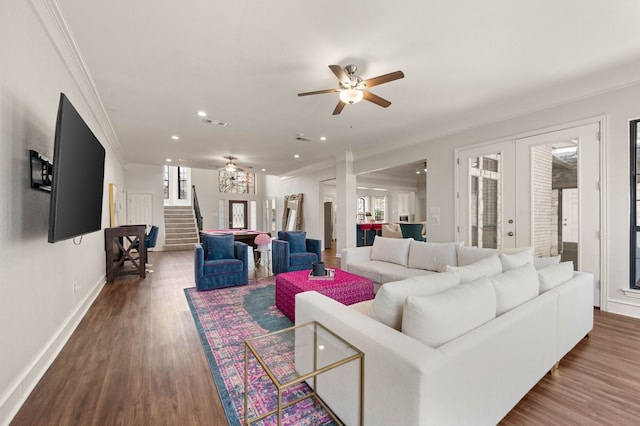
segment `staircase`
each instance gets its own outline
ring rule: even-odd
[[[192,206],[164,206],[165,233],[165,241],[164,250],[168,251],[175,250],[194,250],[194,244],[199,242],[198,232]]]

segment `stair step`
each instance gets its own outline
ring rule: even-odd
[[[165,233],[166,237],[169,238],[198,238],[198,233],[193,229],[177,232],[171,231],[170,233],[169,231]]]
[[[163,248],[166,251],[191,250],[194,250],[196,244],[192,243],[187,243],[185,244],[165,244]]]
[[[195,222],[193,218],[194,217],[178,218],[166,218],[165,216],[165,223],[179,224],[190,223],[194,224]]]
[[[185,244],[189,243],[194,244],[199,242],[197,238],[193,237],[189,237],[185,238],[166,238],[166,243],[164,243],[170,245],[181,244]]]

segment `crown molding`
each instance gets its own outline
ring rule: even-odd
[[[126,164],[124,151],[112,126],[86,63],[74,38],[60,6],[56,0],[28,0],[40,23],[69,74],[79,91],[92,116],[101,128],[112,151],[123,166]]]

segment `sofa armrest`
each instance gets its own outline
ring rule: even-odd
[[[287,272],[289,264],[289,244],[286,240],[274,239],[272,242],[272,271],[275,276],[281,273]]]
[[[315,253],[318,257],[318,261],[322,261],[321,244],[321,240],[317,239],[306,239],[306,251],[311,253]]]
[[[349,264],[357,263],[370,260],[371,246],[364,246],[362,247],[357,247],[345,248],[341,250],[341,268],[346,271],[349,271]]]
[[[594,276],[590,273],[575,271],[571,279],[550,290],[558,295],[558,346],[557,361],[561,359],[583,338],[593,329],[594,284]]]
[[[197,284],[204,273],[204,249],[200,243],[195,243],[194,260],[194,269],[195,283]]]
[[[389,425],[393,424],[412,425],[424,424],[421,402],[426,396],[429,379],[438,369],[442,369],[447,361],[443,354],[353,309],[314,291],[298,293],[295,300],[296,325],[316,321],[365,353],[364,364],[365,389],[364,394],[364,425]],[[357,424],[359,394],[356,386],[359,367],[356,361],[327,372],[318,377],[317,392],[323,399],[346,424]],[[303,361],[296,356],[296,364]]]
[[[248,252],[248,244],[236,241],[234,243],[234,253],[235,257],[243,262],[243,270],[248,271],[249,267],[248,262],[249,257]]]

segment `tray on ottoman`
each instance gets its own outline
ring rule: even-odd
[[[334,278],[330,280],[309,279],[309,270],[305,270],[283,273],[276,276],[275,285],[275,291],[276,307],[282,311],[290,320],[295,321],[295,295],[301,292],[308,291],[316,291],[322,294],[346,305],[349,305],[374,298],[374,289],[372,281],[367,278],[363,277],[335,268]]]

